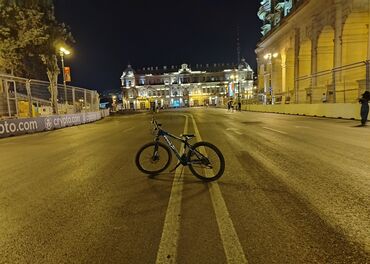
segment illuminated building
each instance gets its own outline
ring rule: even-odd
[[[370,90],[369,83],[370,72],[369,61],[370,57],[369,32],[370,17],[369,12],[369,1],[363,0],[262,0],[258,15],[263,22],[262,31],[263,36],[256,49],[258,68],[258,87],[263,103],[268,104],[299,103],[312,104],[325,102],[330,103],[355,103],[360,95],[366,90]]]
[[[253,82],[253,71],[249,65],[243,59],[239,65],[219,64],[211,64],[202,65],[198,64],[192,69],[188,64],[182,64],[181,67],[174,66],[152,67],[146,67],[140,70],[135,70],[129,65],[123,73],[121,77],[121,84],[123,96],[123,107],[126,109],[147,109],[155,107],[163,108],[176,107],[186,107],[211,105],[215,106],[220,105],[224,105],[228,99],[242,100],[252,96]]]

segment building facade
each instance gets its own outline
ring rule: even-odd
[[[352,103],[357,102],[358,98],[365,90],[369,90],[370,69],[369,64],[370,54],[369,29],[370,21],[368,0],[262,0],[258,16],[263,21],[262,32],[263,36],[256,49],[258,69],[258,88],[263,97],[264,104],[303,103],[311,104],[318,103]]]
[[[187,63],[180,66],[146,67],[140,70],[134,70],[130,64],[121,76],[121,83],[123,98],[123,109],[139,109],[180,107],[187,107],[213,105],[223,105],[229,100],[244,100],[253,97],[253,71],[249,65],[243,59],[239,65],[219,64],[196,65],[193,70]]]

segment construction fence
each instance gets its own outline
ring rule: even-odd
[[[49,82],[37,80],[32,80],[8,75],[0,74],[0,119],[28,118],[53,115],[55,112],[52,105],[51,96],[49,89]],[[99,96],[97,91],[71,86],[57,85],[57,104],[58,114],[70,114],[94,112],[99,111]]]

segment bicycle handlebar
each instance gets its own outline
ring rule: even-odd
[[[162,124],[158,124],[158,123],[154,118],[153,116],[152,121],[152,123],[157,131],[161,125]]]

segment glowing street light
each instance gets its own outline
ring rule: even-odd
[[[61,47],[60,50],[60,52],[64,53],[65,55],[69,55],[70,53],[71,52],[63,47]]]
[[[65,76],[65,72],[64,59],[64,55],[69,55],[71,52],[63,47],[60,47],[59,52],[59,53],[61,57],[62,67],[63,77],[63,81],[65,97],[65,104],[68,104],[67,96],[67,92]]]

